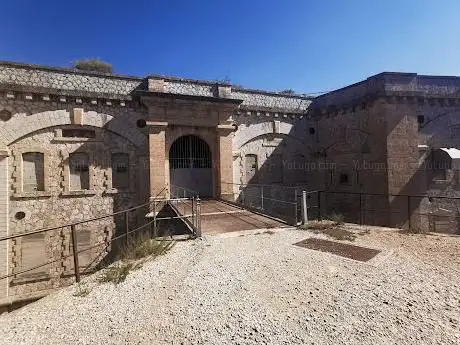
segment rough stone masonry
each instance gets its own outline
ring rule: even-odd
[[[342,213],[351,222],[416,228],[456,233],[458,213],[457,197],[460,122],[458,117],[460,81],[457,77],[435,77],[404,73],[381,73],[356,84],[325,94],[316,98],[241,88],[225,83],[156,76],[133,77],[6,62],[0,62],[0,237],[66,224],[108,214],[147,202],[151,198],[167,198],[176,186],[186,187],[208,197],[236,200],[247,184],[303,186],[307,189],[321,191],[315,201],[320,214]],[[0,242],[0,276],[14,273],[69,254],[72,250],[69,230],[61,229]],[[0,281],[0,305],[35,297],[68,282],[74,269],[72,260],[68,258]],[[79,228],[78,246],[84,248],[111,239],[124,225],[123,220],[107,218]],[[96,264],[108,252],[95,248],[82,255],[80,265]],[[138,211],[130,220],[135,223],[145,215]]]

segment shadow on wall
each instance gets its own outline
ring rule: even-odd
[[[314,102],[305,118],[296,122],[288,134],[268,133],[244,143],[240,148],[241,188],[234,187],[234,197],[236,201],[276,216],[281,215],[288,219],[295,217],[292,205],[281,201],[294,201],[299,196],[302,189],[322,191],[319,196],[313,193],[309,201],[310,218],[323,217],[340,214],[349,222],[383,226],[400,227],[452,233],[458,232],[459,202],[452,198],[458,189],[453,182],[458,178],[458,172],[451,167],[443,172],[439,164],[449,167],[452,163],[429,154],[421,158],[418,151],[419,123],[415,115],[393,116],[392,105],[373,100],[342,111],[334,110],[327,114],[316,111]],[[428,193],[434,197],[419,197]],[[302,186],[289,190],[288,186]],[[435,198],[440,195],[451,198]],[[262,203],[261,194],[266,198]]]

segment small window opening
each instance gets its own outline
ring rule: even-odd
[[[94,130],[84,129],[63,129],[62,131],[62,135],[63,137],[80,138],[95,138],[95,132]]]
[[[121,189],[122,188],[129,188],[129,155],[125,153],[113,153],[112,156],[112,187]]]
[[[44,191],[44,154],[39,152],[28,152],[22,154],[22,167],[23,169],[22,174],[23,191],[26,192]]]
[[[70,184],[71,190],[89,190],[89,159],[87,153],[78,152],[69,155]]]
[[[349,184],[349,179],[348,174],[343,173],[340,175],[339,182],[339,183],[343,185],[345,184]]]

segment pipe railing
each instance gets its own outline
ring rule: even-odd
[[[229,193],[233,195],[232,202],[242,206],[265,214],[282,220],[292,225],[298,225],[301,210],[300,205],[301,200],[299,198],[307,188],[303,185],[291,186],[287,186],[275,184],[259,184],[251,183],[247,184],[222,182],[227,195]],[[307,194],[315,193],[317,191],[306,191]],[[231,186],[231,191],[226,187]]]
[[[44,263],[25,269],[17,271],[4,275],[0,276],[0,280],[17,276],[57,262],[62,262],[68,258],[73,257],[75,279],[79,283],[80,277],[79,254],[103,245],[110,246],[113,242],[123,238],[127,242],[130,235],[151,225],[153,221],[148,222],[140,226],[130,229],[129,214],[144,207],[150,207],[151,202],[147,202],[124,210],[115,212],[101,216],[75,222],[63,224],[62,225],[9,235],[0,238],[0,242],[10,240],[35,234],[61,231],[66,229],[70,230],[70,235],[72,249],[71,253],[63,255],[62,254],[57,258],[53,260],[49,260]],[[77,226],[110,218],[113,218],[119,215],[124,215],[125,222],[124,223],[125,231],[120,235],[111,238],[110,240],[101,242],[79,250],[78,247],[78,231]],[[88,267],[94,262],[91,262],[84,270],[84,272],[88,270]]]

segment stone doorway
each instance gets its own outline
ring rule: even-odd
[[[213,185],[212,166],[212,155],[208,144],[202,139],[194,135],[188,135],[177,138],[171,146],[169,154],[170,184],[176,186],[187,188],[199,193],[200,197],[208,197],[212,196]]]

